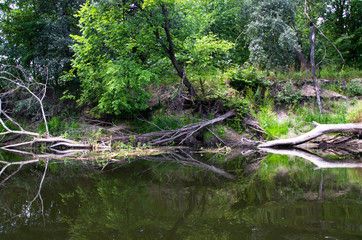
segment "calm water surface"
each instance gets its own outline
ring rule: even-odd
[[[246,157],[237,154],[227,155],[209,154],[189,155],[184,152],[165,156],[149,157],[145,159],[128,159],[112,163],[105,161],[53,160],[24,164],[19,170],[19,166],[9,166],[0,177],[0,210],[0,239],[181,239],[362,239],[362,168],[315,169],[315,165],[308,161],[298,157],[257,153]],[[0,159],[14,162],[25,160],[23,156],[0,152]]]

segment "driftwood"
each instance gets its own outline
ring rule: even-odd
[[[264,151],[276,154],[282,154],[286,155],[297,156],[307,160],[313,163],[318,168],[362,168],[362,163],[355,160],[350,160],[344,159],[341,163],[341,161],[336,162],[336,159],[332,159],[324,158],[300,148],[284,149],[263,148]]]
[[[285,147],[297,145],[307,142],[320,136],[324,134],[333,133],[361,133],[362,131],[362,123],[335,124],[319,124],[314,122],[314,123],[316,127],[312,130],[300,136],[294,138],[286,139],[282,139],[270,141],[259,145],[258,147],[260,148],[279,147]]]
[[[111,150],[111,146],[104,146],[78,143],[74,141],[67,139],[59,137],[55,137],[51,138],[36,138],[31,141],[18,143],[4,146],[0,147],[0,149],[24,154],[25,153],[29,153],[28,151],[24,151],[21,149],[25,149],[34,148],[40,145],[45,145],[47,149],[58,154],[70,154],[81,151],[86,150]],[[48,155],[50,154],[45,154]]]
[[[146,142],[152,146],[160,145],[164,145],[173,142],[177,143],[180,145],[182,144],[198,131],[208,126],[222,121],[230,117],[235,115],[235,111],[230,111],[218,117],[211,120],[190,124],[176,130],[167,130],[136,135],[117,137],[112,139],[112,142],[127,141],[132,137],[136,142]]]

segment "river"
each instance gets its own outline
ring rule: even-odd
[[[134,157],[113,161],[103,160],[43,159],[27,164],[8,166],[0,175],[0,239],[128,239],[362,239],[362,168],[318,168],[314,163],[300,157],[256,152],[246,155],[235,152],[228,154],[206,153],[193,154],[181,151],[172,154],[139,158]],[[17,162],[33,159],[16,153],[0,152],[0,161]]]

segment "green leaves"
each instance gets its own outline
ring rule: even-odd
[[[122,8],[125,12],[119,10],[118,4],[100,4],[94,5],[87,3],[82,8],[78,14],[82,36],[72,36],[76,42],[73,46],[76,56],[72,63],[82,83],[82,92],[79,104],[95,104],[93,110],[96,112],[120,115],[146,109],[150,96],[146,89],[150,84],[157,82],[158,78],[155,72],[158,68],[153,68],[141,59],[151,53],[143,45],[143,38],[142,34],[148,33],[139,23],[138,18],[134,16],[130,16],[129,8]],[[126,22],[122,20],[129,18]]]
[[[218,65],[226,64],[228,52],[233,46],[233,44],[227,41],[220,39],[212,33],[210,33],[195,40],[193,39],[188,39],[185,43],[185,47],[189,52],[189,59],[187,62],[189,65],[200,73],[200,71],[205,71],[211,67],[215,67]]]
[[[254,6],[252,16],[246,33],[249,39],[250,60],[254,63],[267,68],[288,68],[294,61],[294,54],[296,51],[300,51],[300,48],[296,34],[292,27],[296,19],[294,19],[296,6],[296,1],[268,0],[258,1]]]

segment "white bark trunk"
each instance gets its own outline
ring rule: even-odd
[[[300,144],[307,142],[324,134],[333,133],[355,133],[362,132],[362,123],[335,124],[322,124],[314,123],[316,124],[316,128],[315,128],[309,132],[297,137],[288,139],[282,139],[270,141],[259,145],[258,147],[263,148],[281,146],[292,146]]]

